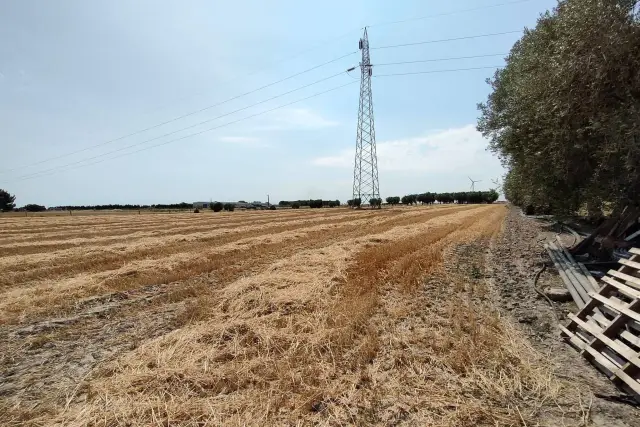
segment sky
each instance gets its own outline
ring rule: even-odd
[[[367,25],[374,73],[372,85],[381,197],[423,192],[464,191],[470,188],[469,176],[478,181],[476,189],[485,190],[496,186],[491,182],[505,173],[498,159],[486,149],[487,141],[475,130],[478,102],[484,102],[491,90],[485,79],[491,77],[525,27],[533,28],[539,15],[556,4],[554,0],[532,0],[486,8],[514,0],[461,0],[456,2],[363,0],[310,2],[290,1],[167,1],[163,0],[46,2],[25,0],[0,2],[0,187],[15,195],[18,206],[33,202],[47,206],[121,203],[144,204],[219,200],[224,201],[249,200],[340,199],[351,199],[359,90],[359,71],[344,72],[359,63],[358,41]],[[494,36],[390,48],[385,46],[516,31]],[[390,76],[383,75],[483,67],[482,69]],[[430,62],[390,65],[384,63],[435,60]],[[492,54],[479,58],[449,59]]]

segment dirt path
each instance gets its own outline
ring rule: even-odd
[[[554,238],[558,230],[551,228],[549,223],[523,217],[517,209],[512,209],[505,220],[504,232],[491,253],[488,272],[497,303],[503,313],[526,334],[533,347],[539,351],[548,354],[550,361],[553,365],[554,375],[567,381],[573,390],[572,394],[580,399],[589,410],[592,425],[605,427],[630,426],[640,426],[640,411],[629,405],[611,402],[594,396],[594,394],[615,396],[620,393],[607,378],[580,356],[578,352],[560,339],[557,316],[563,325],[567,324],[566,314],[570,312],[577,313],[577,307],[572,303],[554,303],[553,309],[547,301],[538,295],[533,288],[533,276],[540,269],[543,259],[549,266],[542,274],[538,282],[539,287],[565,287],[542,247],[541,242]]]

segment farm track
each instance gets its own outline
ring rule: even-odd
[[[96,234],[90,260],[80,254],[54,257],[49,265],[33,262],[37,275],[12,263],[13,280],[0,286],[0,346],[5,350],[0,356],[0,424],[10,426],[73,425],[290,425],[294,424],[359,425],[512,425],[526,422],[517,413],[517,405],[537,405],[545,400],[544,386],[526,376],[515,352],[503,357],[518,340],[503,330],[489,310],[469,306],[483,291],[481,282],[467,284],[468,276],[459,276],[458,269],[469,261],[482,268],[482,258],[500,231],[505,207],[484,205],[386,209],[376,212],[277,212],[268,223],[263,216],[221,220],[215,227],[229,229],[227,234],[192,232],[186,243],[168,233],[148,248],[123,234],[124,254],[111,253],[104,233]],[[209,226],[209,218],[179,220],[178,233]],[[169,227],[154,219],[145,223],[141,217],[137,233],[148,233],[145,227]],[[506,377],[487,383],[496,362]],[[469,323],[489,326],[481,331],[469,329]],[[445,268],[458,280],[454,285],[444,273]],[[40,254],[24,254],[23,264]],[[461,244],[473,249],[460,253]],[[473,347],[478,356],[466,354]]]

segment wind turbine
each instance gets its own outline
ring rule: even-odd
[[[475,191],[475,183],[480,182],[482,181],[480,180],[473,180],[472,178],[468,177],[471,182],[471,191]]]

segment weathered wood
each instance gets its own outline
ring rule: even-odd
[[[546,243],[544,246],[548,253],[557,270],[563,281],[566,287],[572,295],[573,299],[576,304],[580,309],[584,307],[586,303],[588,296],[584,291],[579,284],[574,282],[569,276],[563,264],[559,260],[559,258],[553,249]]]
[[[619,261],[619,263],[625,266],[632,268],[636,270],[640,270],[640,263],[635,261],[629,260],[622,258]]]
[[[639,236],[640,236],[640,230],[638,230],[625,238],[625,241],[630,241]]]
[[[626,296],[633,299],[640,298],[640,291],[637,290],[631,287],[619,282],[613,278],[608,276],[604,276],[602,280],[615,288],[621,293]]]
[[[590,284],[593,291],[598,291],[600,287],[600,286],[597,281],[591,274],[584,264],[582,263],[577,263],[578,266],[583,275],[588,281]]]
[[[573,314],[569,314],[568,317],[596,339],[602,341],[602,343],[606,345],[626,359],[627,361],[640,367],[640,361],[636,352],[618,340],[614,340],[606,336],[602,333],[603,329],[599,328],[595,325],[584,322]]]
[[[628,285],[640,290],[640,278],[635,277],[621,272],[616,270],[609,270],[607,274],[618,278],[627,282]]]
[[[621,338],[623,338],[630,343],[636,346],[636,347],[640,347],[640,338],[629,331],[625,330],[623,330],[620,335]]]
[[[564,259],[569,266],[572,272],[583,288],[587,293],[593,291],[597,291],[599,287],[595,280],[584,266],[581,267],[575,260],[570,253],[567,248],[565,248],[561,241],[560,236],[555,236],[558,243],[558,247],[560,251],[560,256],[564,256]]]
[[[596,293],[592,293],[590,296],[594,299],[599,301],[608,306],[619,312],[623,315],[636,321],[640,321],[640,313],[634,311],[631,309],[640,306],[640,300],[634,300],[629,306],[625,306],[617,302]],[[617,318],[613,320],[612,325],[616,322]],[[622,320],[626,321],[629,319],[624,319]]]
[[[629,249],[629,252],[634,253],[632,254],[640,255],[640,249],[638,248],[633,247]],[[640,234],[640,230],[637,232],[635,232]]]

